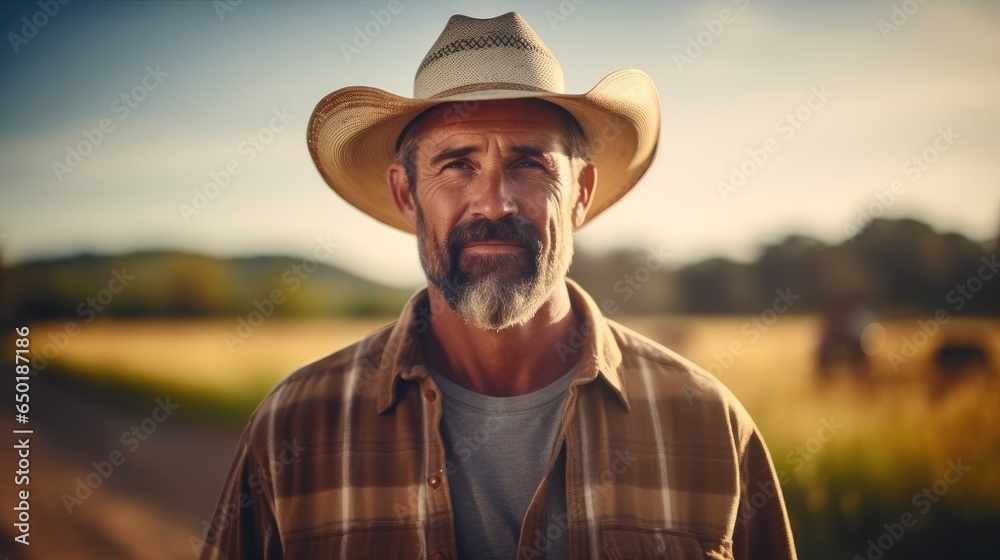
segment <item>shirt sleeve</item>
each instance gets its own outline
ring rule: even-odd
[[[766,446],[756,426],[751,433],[741,461],[740,507],[734,534],[734,556],[736,560],[797,560],[790,524],[781,490],[781,477],[776,471]]]
[[[283,556],[280,535],[274,514],[273,485],[268,470],[260,466],[251,446],[250,427],[248,427],[240,442],[230,471],[211,521],[203,530],[200,560],[280,560]]]

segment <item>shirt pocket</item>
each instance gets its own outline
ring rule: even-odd
[[[658,559],[683,560],[734,560],[731,538],[725,537],[713,537],[672,530],[650,528],[625,524],[604,525],[601,530],[601,545],[603,549],[599,557],[613,560]]]

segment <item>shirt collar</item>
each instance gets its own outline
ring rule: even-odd
[[[567,356],[567,360],[577,357],[581,360],[573,384],[588,383],[600,377],[606,382],[607,386],[618,398],[626,410],[630,409],[620,368],[623,356],[611,329],[594,300],[573,279],[565,278],[573,309],[583,318],[583,328],[572,336],[569,344],[558,349]],[[386,342],[377,376],[378,390],[378,412],[383,413],[394,405],[398,397],[396,389],[399,379],[407,380],[420,379],[427,375],[422,348],[419,337],[429,326],[430,317],[427,289],[423,288],[414,294],[405,305]]]

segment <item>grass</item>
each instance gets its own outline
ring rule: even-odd
[[[81,326],[80,332],[59,352],[54,361],[68,369],[72,369],[94,381],[146,384],[198,393],[221,399],[247,394],[259,400],[276,382],[296,368],[328,354],[389,323],[392,319],[344,320],[298,320],[269,319],[244,339],[236,337],[237,325],[235,320],[160,320],[138,321],[104,320]],[[36,349],[50,339],[48,334],[61,332],[64,324],[58,322],[32,326]],[[243,342],[227,342],[226,332]]]
[[[869,539],[876,540],[903,514],[912,512],[918,522],[883,555],[887,558],[988,558],[995,549],[990,536],[1000,521],[1000,388],[995,375],[960,384],[943,394],[930,381],[930,354],[943,339],[971,337],[984,342],[995,359],[1000,355],[1000,320],[952,320],[901,364],[890,360],[919,329],[915,318],[883,321],[885,336],[872,357],[872,383],[818,383],[812,359],[820,327],[817,317],[787,315],[762,332],[744,329],[745,318],[642,317],[624,318],[620,321],[678,349],[682,354],[715,372],[750,411],[769,445],[776,468],[787,476],[783,486],[801,557],[812,559],[865,557]],[[59,353],[54,361],[90,382],[109,386],[138,386],[180,391],[198,398],[205,408],[218,407],[234,424],[242,422],[271,385],[296,367],[325,355],[392,321],[388,318],[367,320],[267,321],[230,352],[222,333],[235,331],[235,321],[98,321],[86,326]],[[914,496],[935,484],[947,490],[924,513],[915,503]],[[55,323],[32,327],[36,351],[64,325]],[[971,469],[953,484],[942,485],[950,462],[960,461]]]

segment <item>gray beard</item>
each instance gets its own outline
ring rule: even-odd
[[[511,275],[502,270],[489,270],[473,280],[468,274],[459,273],[469,280],[463,283],[446,282],[441,286],[437,286],[450,306],[466,323],[485,330],[499,331],[525,322],[533,316],[544,300],[541,283],[536,268],[532,266],[532,274]],[[481,269],[493,268],[499,259],[492,256],[478,256],[476,268]],[[500,259],[509,260],[510,256],[502,255]]]
[[[572,240],[570,236],[567,245],[554,248],[558,253],[549,263],[544,259],[542,244],[524,249],[526,253],[519,255],[479,255],[467,257],[447,246],[436,250],[425,248],[425,233],[422,212],[417,210],[417,231],[420,260],[429,284],[439,291],[448,305],[466,324],[485,330],[498,331],[523,324],[533,317],[548,298],[553,287],[567,272],[572,256]]]

